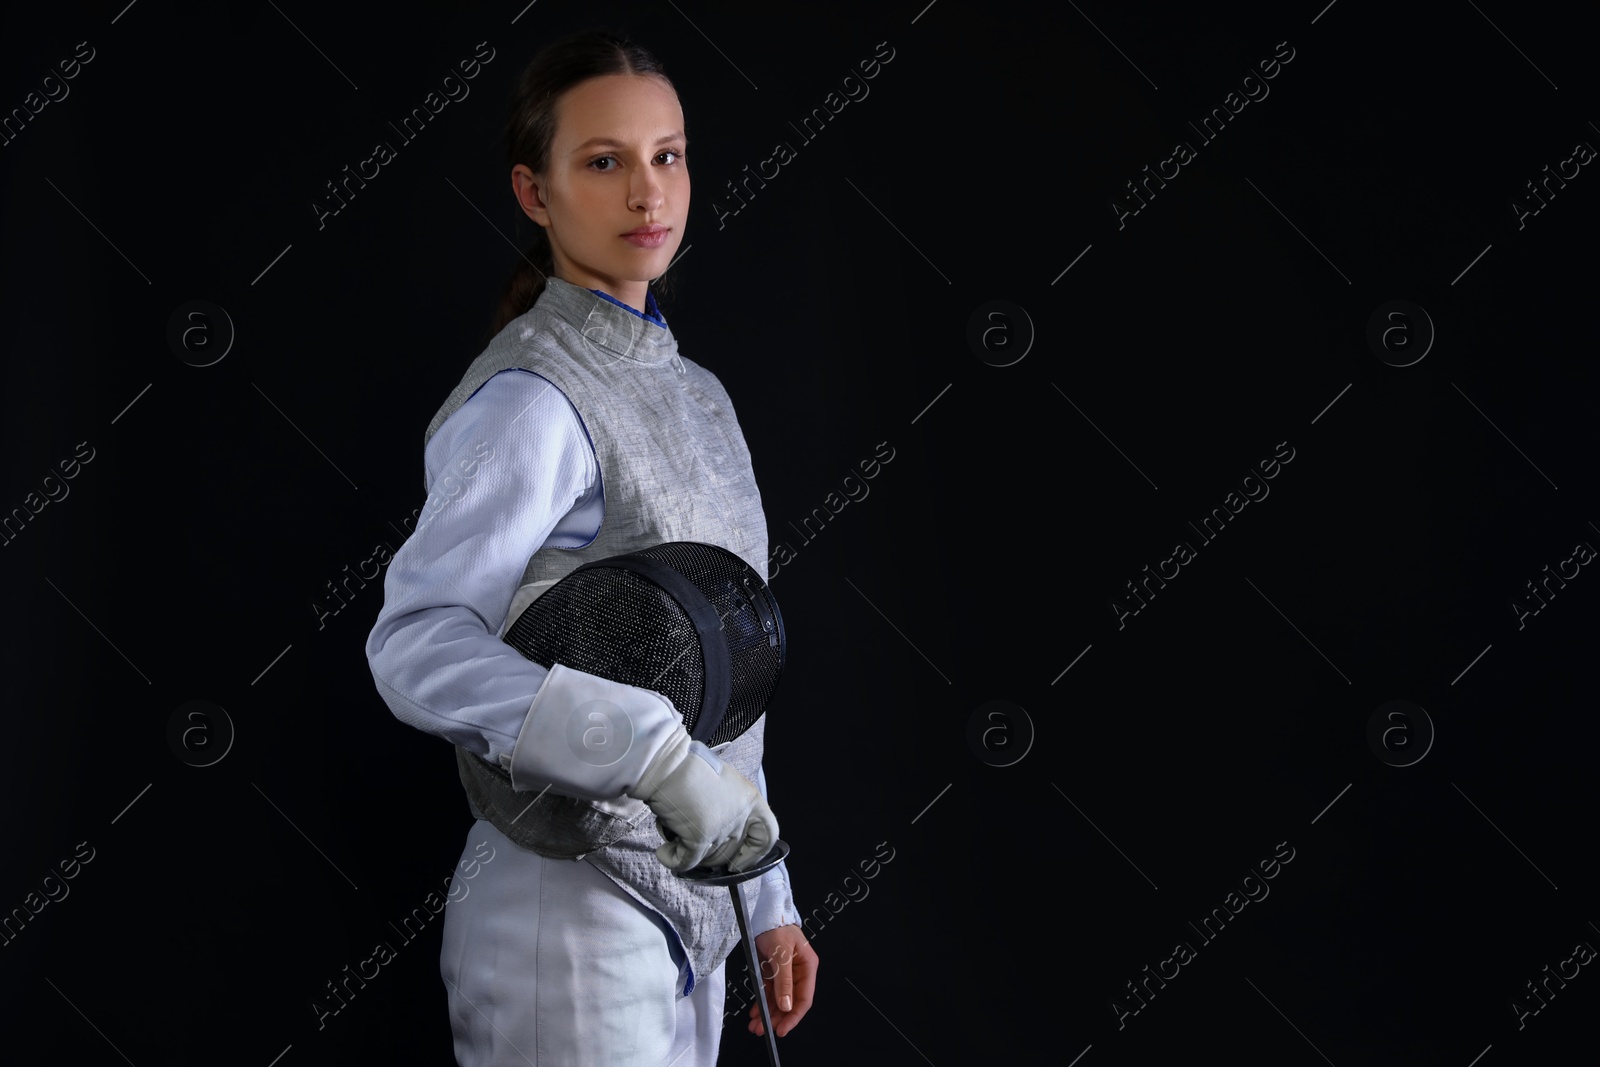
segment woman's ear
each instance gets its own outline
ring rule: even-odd
[[[542,176],[534,174],[526,165],[519,164],[513,167],[511,178],[514,196],[530,219],[542,227],[548,227],[549,222],[548,210],[544,202],[542,193],[543,185]]]

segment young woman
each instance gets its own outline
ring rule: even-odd
[[[746,445],[726,393],[713,374],[682,356],[652,292],[682,243],[690,196],[684,117],[673,85],[648,52],[611,34],[589,31],[543,49],[519,76],[506,129],[513,194],[538,231],[502,298],[490,341],[434,416],[424,440],[428,504],[422,520],[388,566],[383,607],[365,648],[377,688],[399,720],[452,742],[474,822],[467,847],[487,839],[495,845],[490,861],[475,849],[472,880],[451,888],[441,963],[458,1061],[465,1067],[496,1064],[710,1067],[717,1057],[724,1000],[724,962],[740,938],[726,889],[683,881],[677,874],[699,865],[746,868],[765,855],[778,834],[761,767],[765,719],[714,751],[688,737],[676,708],[662,695],[555,664],[547,671],[500,640],[531,599],[582,563],[680,539],[719,544],[766,576],[766,527]],[[744,886],[776,1034],[791,1030],[811,1005],[818,960],[802,933],[782,864]],[[572,741],[574,724],[591,723],[595,706],[611,709],[604,757]],[[763,1032],[752,1002],[749,1029]]]

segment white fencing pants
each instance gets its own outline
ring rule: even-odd
[[[719,1047],[725,992],[724,966],[698,978],[690,997],[679,997],[683,958],[674,934],[662,918],[635,901],[588,861],[549,860],[512,842],[486,820],[475,821],[461,859],[478,859],[473,878],[465,879],[458,863],[445,910],[441,963],[458,1063],[467,1067],[714,1067]],[[486,840],[494,847],[493,858],[485,863],[477,844]]]

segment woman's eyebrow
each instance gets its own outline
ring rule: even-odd
[[[625,143],[615,138],[609,137],[594,137],[577,146],[573,151],[580,152],[595,147],[626,147]],[[684,133],[680,131],[662,136],[657,140],[656,145],[660,145],[675,141],[687,141]]]

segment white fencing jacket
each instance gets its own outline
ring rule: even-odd
[[[768,574],[766,523],[745,443],[726,392],[712,373],[684,358],[651,297],[643,314],[604,294],[551,277],[533,308],[507,325],[471,365],[434,417],[425,436],[426,503],[416,529],[396,553],[384,578],[384,605],[365,646],[376,687],[398,720],[454,743],[470,809],[516,841],[548,857],[589,861],[672,928],[686,957],[682,996],[729,955],[740,939],[727,889],[685,882],[660,863],[653,850],[663,842],[652,812],[641,802],[621,794],[654,755],[653,739],[641,735],[625,761],[595,769],[550,745],[517,745],[525,729],[533,736],[533,702],[549,673],[500,639],[525,604],[580,564],[680,539],[713,543],[736,553],[764,578]],[[799,921],[785,866],[781,863],[750,887],[752,935]],[[765,792],[764,715],[741,736],[713,750]]]

